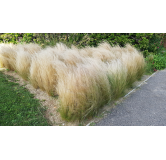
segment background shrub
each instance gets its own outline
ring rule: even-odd
[[[166,55],[166,54],[163,54],[161,53],[157,55],[154,55],[153,64],[152,62],[152,67],[157,70],[160,70],[166,68],[166,57],[165,59]]]
[[[97,46],[100,42],[105,41],[106,41],[113,46],[116,45],[123,47],[128,43],[131,44],[139,50],[142,51],[145,57],[149,55],[151,53],[156,54],[160,52],[163,47],[163,41],[166,36],[166,34],[152,33],[0,33],[0,43],[5,42],[10,42],[16,44],[22,42],[30,43],[31,42],[39,44],[44,48],[44,47],[49,45],[52,46],[56,44],[58,42],[62,42],[66,44],[69,48],[72,44],[78,47],[93,46]]]

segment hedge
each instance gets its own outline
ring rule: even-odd
[[[99,42],[105,41],[109,42],[112,46],[116,45],[120,45],[121,47],[126,46],[124,45],[128,43],[131,44],[141,51],[142,51],[145,57],[150,54],[156,54],[160,52],[163,46],[163,40],[166,34],[156,33],[0,33],[0,43],[12,43],[16,44],[22,42],[31,43],[29,42],[37,43],[44,47],[48,45],[55,45],[56,42],[63,42],[68,45],[76,45],[77,47],[92,46],[97,46]]]

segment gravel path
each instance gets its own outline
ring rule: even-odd
[[[147,84],[142,85],[138,90],[130,95],[121,103],[116,106],[107,116],[107,117],[95,124],[98,126],[166,126],[166,70],[163,70],[158,72],[147,81]]]

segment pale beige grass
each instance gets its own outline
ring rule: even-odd
[[[89,61],[87,58],[86,65],[84,62],[83,64],[79,63],[76,67],[68,66],[64,63],[60,61],[55,61],[54,64],[57,70],[58,79],[57,90],[60,100],[60,113],[62,117],[63,118],[67,120],[73,120],[78,119],[80,120],[92,114],[96,113],[96,112],[103,104],[107,103],[110,99],[110,88],[108,79],[106,74],[106,70],[102,68],[102,62],[97,61],[89,57]]]
[[[52,63],[52,61],[56,58],[55,55],[53,48],[46,48],[38,53],[34,53],[32,57],[32,60],[30,68],[30,75],[29,77],[30,81],[34,88],[40,88],[44,91],[45,91],[50,95],[56,94],[53,87],[56,83],[57,79],[56,78],[56,71],[53,66]]]
[[[25,52],[29,52],[27,53],[31,54],[41,51],[41,46],[37,44],[33,43],[28,43],[30,44],[22,43],[24,44],[19,44],[18,43],[17,48],[23,48]]]
[[[25,51],[23,47],[19,47],[19,49],[17,49],[16,62],[16,70],[21,77],[25,80],[28,80],[30,69],[32,55],[27,51],[26,50]]]
[[[112,60],[111,63],[107,63],[107,70],[108,78],[110,83],[111,89],[111,99],[114,100],[115,100],[122,96],[127,86],[127,72],[128,74],[126,66],[124,65],[120,59],[115,59],[117,60]]]
[[[16,48],[16,46],[12,44],[0,44],[0,56],[1,66],[11,70],[15,70],[15,68],[16,54],[17,54],[15,50]]]

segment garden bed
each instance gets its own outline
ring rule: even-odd
[[[37,44],[22,44],[17,45],[11,44],[0,44],[0,65],[14,72],[9,74],[14,74],[16,73],[24,79],[29,84],[28,88],[33,87],[33,93],[43,91],[48,94],[49,98],[53,100],[49,102],[50,108],[47,115],[50,120],[50,115],[54,115],[52,117],[56,124],[60,124],[60,118],[68,122],[73,121],[81,123],[95,116],[102,107],[116,100],[124,95],[126,89],[130,88],[136,80],[141,78],[145,70],[145,61],[142,53],[132,46],[128,44],[124,47],[117,46],[111,47],[108,43],[104,42],[97,47],[86,47],[80,49],[72,45],[70,49],[65,45],[61,43],[56,44],[56,46],[43,49]],[[40,96],[46,96],[40,93]]]
[[[59,112],[58,111],[59,106],[58,99],[54,97],[51,97],[45,92],[40,89],[36,89],[32,87],[32,86],[29,82],[24,80],[16,73],[12,71],[8,71],[6,69],[3,73],[6,75],[9,75],[17,79],[17,83],[21,84],[20,85],[25,87],[30,93],[34,94],[34,98],[39,100],[42,106],[46,106],[46,108],[45,117],[50,121],[53,126],[69,126],[88,125],[92,125],[97,122],[101,119],[105,117],[107,114],[107,113],[111,112],[111,109],[117,106],[115,105],[123,101],[124,97],[121,98],[116,101],[110,103],[110,104],[103,106],[103,107],[96,116],[90,119],[87,119],[82,122],[77,121],[73,122],[67,122],[63,120],[62,119]],[[149,75],[144,75],[141,79],[140,81],[136,81],[133,85],[133,88],[126,89],[125,93],[127,94],[128,93],[134,88],[135,88],[140,85],[143,81],[149,77],[151,76]]]

